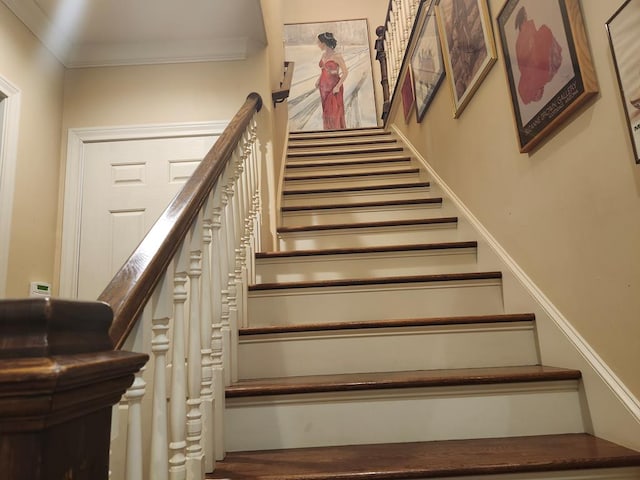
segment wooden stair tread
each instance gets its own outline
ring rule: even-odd
[[[398,143],[396,139],[391,137],[389,138],[379,138],[375,137],[371,138],[366,138],[346,137],[348,140],[341,140],[334,137],[333,138],[329,137],[320,142],[316,141],[319,139],[308,139],[299,140],[293,139],[294,141],[305,142],[296,144],[289,143],[288,148],[290,149],[307,148],[329,148],[349,146],[376,145],[393,144]]]
[[[362,192],[368,192],[378,190],[412,189],[413,188],[426,188],[430,187],[430,182],[407,182],[409,183],[386,184],[366,186],[354,187],[350,186],[330,188],[283,190],[282,194],[285,196],[292,195],[330,194],[335,193]]]
[[[316,180],[324,180],[341,179],[363,177],[394,175],[418,174],[420,170],[417,168],[407,168],[405,169],[401,169],[363,172],[335,173],[322,175],[310,175],[288,176],[284,177],[285,181]]]
[[[331,150],[313,150],[309,152],[287,152],[287,157],[290,158],[311,157],[324,156],[331,156],[355,154],[387,153],[396,152],[402,152],[404,147],[398,146],[367,146],[363,147],[355,146],[354,147]]]
[[[263,480],[385,480],[434,478],[445,477],[576,470],[602,468],[631,467],[640,466],[640,453],[587,434],[563,434],[538,436],[428,442],[307,448],[288,450],[229,453],[224,461],[218,462],[216,472],[206,477],[212,479]]]
[[[352,159],[315,161],[287,163],[285,168],[295,169],[296,168],[325,167],[356,166],[373,164],[394,163],[403,163],[410,162],[411,158],[407,156],[399,156],[395,157],[369,158]]]
[[[474,368],[410,371],[323,375],[247,380],[242,380],[226,388],[226,398],[333,392],[411,388],[479,385],[569,380],[580,380],[581,372],[576,370],[536,365],[526,366]]]
[[[249,286],[249,291],[282,290],[287,289],[318,288],[322,288],[354,286],[386,285],[397,284],[450,282],[463,281],[498,280],[502,279],[502,273],[498,271],[492,272],[478,272],[423,275],[368,278],[324,280],[312,281],[289,282],[273,283],[264,283]]]
[[[342,322],[311,324],[301,324],[277,326],[249,327],[239,329],[240,336],[265,335],[311,332],[348,330],[389,328],[424,327],[439,326],[468,325],[531,322],[535,322],[535,315],[531,313],[523,314],[502,314],[475,316],[463,316],[407,319],[395,319],[372,321]]]
[[[370,247],[333,249],[313,250],[299,250],[272,252],[260,252],[256,254],[256,259],[283,258],[332,255],[367,254],[400,252],[455,249],[477,248],[477,241],[468,241],[466,242],[456,242],[423,244],[414,244]]]
[[[341,224],[311,225],[286,227],[281,227],[277,229],[278,234],[291,233],[296,233],[320,231],[335,230],[357,229],[376,228],[399,227],[406,227],[430,225],[436,225],[457,223],[458,217],[440,217],[438,218],[410,219],[411,220],[397,220],[377,222],[364,222]]]
[[[310,205],[298,206],[288,206],[282,207],[281,212],[287,212],[312,211],[318,210],[341,209],[366,208],[383,207],[408,206],[425,205],[442,204],[444,198],[440,197],[434,197],[430,198],[399,200],[376,201],[333,204]]]

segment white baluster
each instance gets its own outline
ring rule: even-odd
[[[187,476],[186,459],[186,382],[185,359],[185,303],[187,299],[187,292],[186,288],[188,263],[188,250],[183,242],[174,260],[174,285],[173,298],[174,304],[172,354],[172,371],[170,406],[170,441],[169,448],[170,452],[169,469],[170,480],[185,480]]]
[[[152,346],[152,354],[154,359],[153,397],[151,435],[151,451],[149,477],[155,480],[169,480],[168,448],[169,439],[168,434],[167,399],[167,382],[166,373],[167,361],[166,356],[169,349],[169,339],[167,335],[169,328],[172,306],[172,284],[167,277],[166,271],[153,295],[152,302],[153,313],[152,318],[152,329],[153,333]]]
[[[187,426],[186,447],[188,480],[201,480],[204,476],[204,470],[203,451],[201,443],[202,439],[202,426],[201,399],[200,395],[202,374],[201,339],[201,296],[202,252],[202,218],[200,214],[192,226],[189,236],[189,263],[188,276],[190,281],[188,330],[187,377],[188,394],[187,405]]]
[[[133,384],[132,384],[125,394],[128,405],[128,419],[126,465],[125,470],[126,480],[143,480],[142,419],[141,404],[145,391],[146,384],[142,377],[143,369],[136,374]]]
[[[222,278],[226,279],[227,271],[226,267],[227,257],[223,246],[225,238],[221,231],[222,223],[222,189],[220,180],[214,188],[212,225],[213,231],[211,262],[214,266],[212,274],[213,318],[213,324],[211,342],[212,354],[214,409],[214,419],[213,417],[215,456],[216,460],[224,459],[223,423],[225,400],[224,363],[223,356],[223,335],[222,331],[223,321],[223,293]]]
[[[229,285],[229,276],[231,269],[229,249],[230,251],[228,217],[230,208],[227,181],[218,187],[221,193],[221,201],[220,220],[221,226],[219,231],[220,235],[219,243],[220,261],[221,266],[220,275],[222,294],[222,304],[221,331],[223,346],[223,369],[225,385],[230,385],[231,381],[231,307]],[[226,167],[225,175],[229,176],[230,166]]]
[[[211,246],[213,238],[213,199],[210,194],[203,209],[202,236],[202,274],[201,339],[202,374],[200,395],[201,399],[202,420],[203,430],[202,434],[205,463],[205,472],[211,472],[215,469],[214,420],[214,404],[212,383],[213,379],[212,338],[213,310],[213,301],[212,297],[213,289],[211,255]]]

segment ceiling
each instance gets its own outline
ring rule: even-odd
[[[62,63],[71,68],[75,67],[245,59],[250,54],[266,45],[266,37],[260,4],[260,0],[2,0]]]

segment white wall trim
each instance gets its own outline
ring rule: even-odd
[[[392,129],[411,151],[414,156],[425,166],[434,182],[438,184],[443,191],[458,208],[524,287],[535,299],[560,330],[610,389],[639,424],[640,422],[640,402],[590,345],[571,324],[567,319],[516,262],[467,207],[412,144],[409,140],[395,125],[390,125]]]
[[[6,293],[9,250],[13,204],[13,200],[15,189],[15,175],[17,159],[21,98],[21,91],[0,76],[0,92],[4,98],[3,117],[0,122],[2,128],[0,142],[0,298],[4,297]]]
[[[66,298],[76,298],[78,286],[78,270],[83,190],[82,183],[84,172],[84,145],[88,143],[143,139],[184,137],[222,134],[229,121],[213,121],[188,123],[105,127],[69,129],[68,140],[63,209],[62,241],[59,286],[59,296]]]

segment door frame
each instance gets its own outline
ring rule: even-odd
[[[14,194],[15,190],[15,175],[17,163],[21,98],[21,91],[0,75],[0,92],[4,106],[1,112],[0,125],[0,298],[4,297],[6,293],[10,242],[11,232]]]
[[[89,128],[75,128],[69,129],[68,136],[63,208],[61,248],[59,283],[59,297],[77,299],[78,276],[80,245],[81,219],[83,199],[83,191],[82,187],[85,162],[85,144],[113,141],[156,139],[204,136],[209,135],[220,135],[229,123],[228,121],[211,121],[173,124],[158,124]]]

